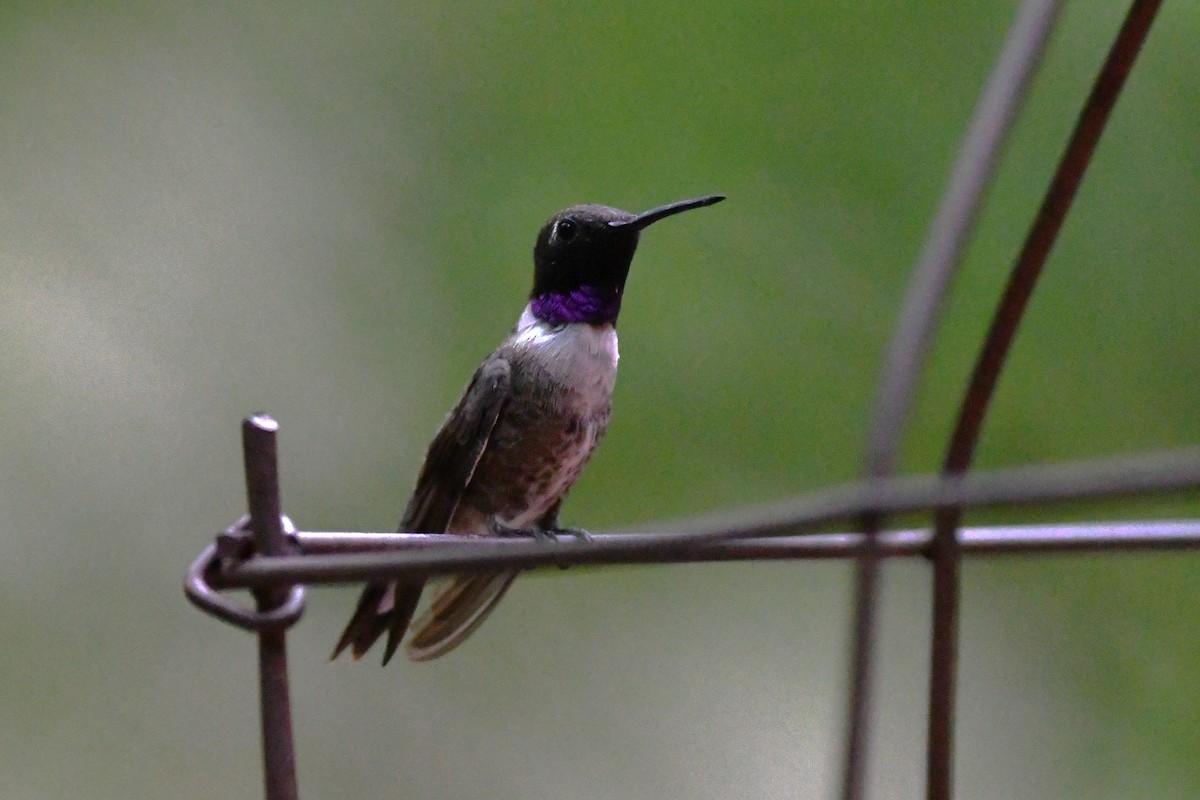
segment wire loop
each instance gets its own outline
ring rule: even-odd
[[[185,596],[199,609],[232,625],[256,633],[284,630],[295,624],[302,616],[305,605],[305,588],[301,583],[290,587],[285,601],[273,609],[260,611],[235,603],[218,592],[210,585],[209,576],[219,569],[223,560],[237,558],[231,546],[234,542],[251,541],[248,535],[250,520],[248,515],[242,517],[206,548],[188,569],[184,583]],[[290,538],[295,536],[295,526],[289,518],[281,516],[282,529]]]

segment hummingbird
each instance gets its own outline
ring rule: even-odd
[[[628,273],[642,231],[649,225],[681,212],[715,204],[725,198],[715,195],[672,203],[638,214],[596,204],[575,205],[552,216],[540,230],[533,252],[534,278],[528,302],[509,336],[484,360],[432,440],[398,530],[404,532],[546,537],[563,535],[591,538],[584,530],[559,526],[560,507],[608,427],[618,359],[616,326]],[[483,622],[518,576],[518,570],[453,575],[435,590],[429,607],[414,624],[405,651],[414,662],[430,660],[453,650]],[[388,634],[382,662],[387,665],[406,635],[424,587],[424,580],[403,579],[368,583],[331,657],[349,647],[355,660],[362,657],[384,632]]]

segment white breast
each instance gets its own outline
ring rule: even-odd
[[[534,317],[527,305],[518,323],[513,343],[516,347],[525,347],[538,350],[542,356],[539,360],[551,374],[563,384],[574,388],[578,412],[586,417],[607,407],[612,397],[619,357],[617,335],[613,325],[595,325],[580,323],[552,326]]]
[[[538,350],[539,363],[558,383],[573,389],[561,397],[564,411],[580,422],[579,435],[558,455],[556,475],[540,488],[539,496],[531,498],[529,508],[518,518],[506,522],[517,527],[525,527],[538,518],[573,485],[602,435],[608,419],[619,357],[616,332],[612,325],[597,326],[581,323],[553,326],[536,319],[526,307],[511,341],[513,347]]]

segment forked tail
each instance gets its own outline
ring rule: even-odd
[[[400,645],[420,598],[425,582],[403,582],[392,581],[385,583],[369,583],[364,590],[354,613],[342,634],[331,657],[336,658],[345,648],[350,647],[353,658],[357,660],[366,653],[378,638],[386,631],[388,635],[383,660],[385,666]]]

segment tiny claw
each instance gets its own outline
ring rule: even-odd
[[[593,542],[594,538],[589,532],[581,528],[565,528],[556,526],[547,530],[546,533],[554,537],[565,536],[569,536],[574,538],[585,544]],[[558,565],[561,570],[569,569],[570,564],[559,563]]]
[[[586,530],[581,528],[557,528],[548,532],[558,536],[570,536],[575,538],[584,543],[591,543],[595,541],[594,536]]]

